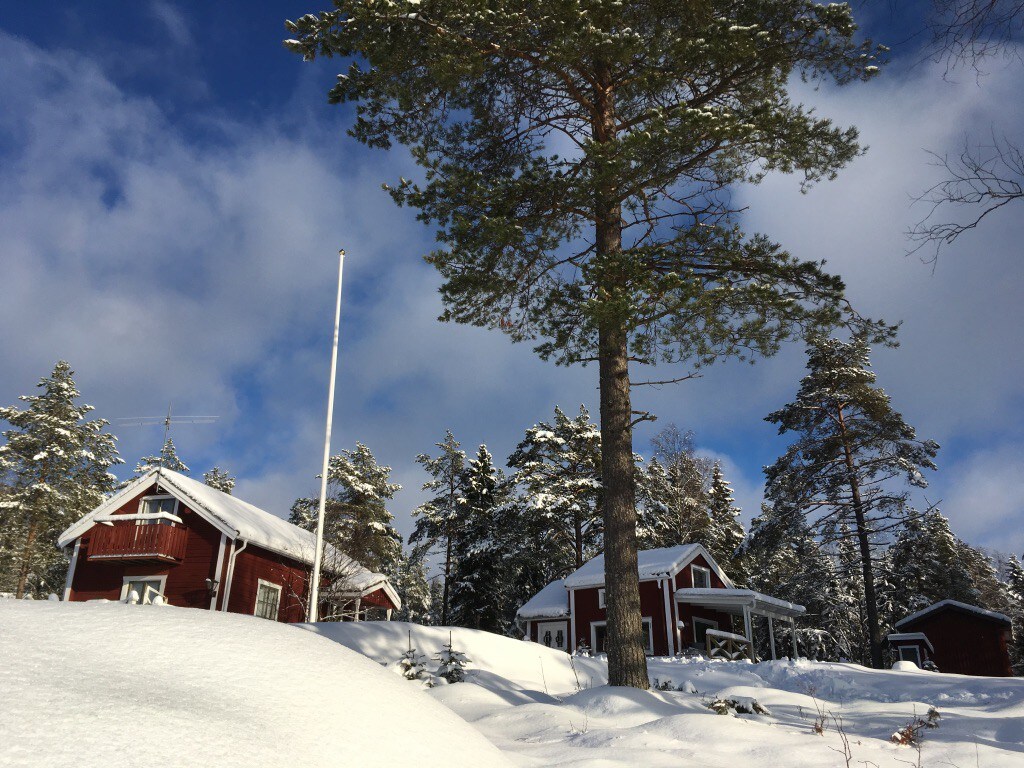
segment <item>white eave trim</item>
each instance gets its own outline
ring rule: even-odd
[[[709,607],[718,606],[746,608],[758,614],[781,618],[791,618],[802,615],[807,611],[804,606],[747,589],[683,588],[675,591],[675,599],[679,602],[702,605]]]

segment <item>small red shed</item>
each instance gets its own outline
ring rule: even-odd
[[[1012,675],[1009,651],[1012,621],[1005,615],[953,600],[943,600],[902,619],[894,625],[898,632],[887,636],[890,644],[899,659],[913,661],[919,665],[932,660],[941,672],[969,675],[1007,677]]]
[[[674,547],[639,551],[638,571],[644,641],[648,655],[671,655],[690,647],[727,658],[752,655],[752,616],[766,616],[772,657],[777,657],[773,621],[792,622],[806,611],[803,607],[747,589],[737,587],[721,569],[706,549],[701,544],[687,544]],[[585,645],[597,654],[605,651],[606,627],[604,557],[599,554],[564,579],[551,582],[519,609],[517,618],[526,639],[571,652]],[[734,634],[734,622],[741,628]]]
[[[315,535],[251,504],[171,470],[156,467],[135,480],[61,534],[57,546],[73,549],[63,599],[71,602],[101,599],[148,603],[165,602],[171,605],[248,614],[283,622],[305,621],[305,603],[315,547]],[[371,610],[390,617],[391,611],[400,607],[399,597],[384,575],[371,572],[327,544],[324,557],[325,569],[332,570],[333,594],[347,607],[345,618],[360,620]]]

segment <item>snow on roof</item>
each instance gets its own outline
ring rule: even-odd
[[[775,614],[790,617],[802,616],[807,610],[804,606],[745,588],[737,588],[725,590],[716,588],[681,588],[674,592],[676,600],[697,604],[749,606],[755,613]]]
[[[642,550],[638,552],[638,569],[640,580],[647,580],[660,578],[677,573],[683,567],[699,555],[703,555],[726,585],[731,587],[732,583],[716,564],[711,556],[701,544],[685,544],[673,547]],[[569,588],[600,586],[604,584],[604,555],[600,554],[590,560],[564,580],[565,586]]]
[[[315,549],[315,534],[238,498],[174,471],[164,468],[154,468],[119,492],[98,508],[66,530],[59,538],[58,545],[63,547],[86,532],[96,520],[116,510],[120,504],[154,482],[158,482],[161,489],[177,498],[233,539],[245,540],[257,546],[311,565]],[[325,567],[345,576],[347,585],[355,593],[365,595],[379,588],[384,589],[397,606],[401,603],[385,575],[371,572],[330,545],[325,543]]]
[[[909,633],[891,633],[887,635],[887,640],[891,642],[908,641],[922,641],[927,645],[928,649],[934,652],[934,649],[931,643],[923,632],[911,632]]]
[[[564,581],[560,579],[551,582],[542,589],[517,611],[517,617],[526,618],[557,618],[569,616],[568,597]]]
[[[969,612],[993,620],[1010,625],[1012,620],[1004,614],[988,610],[972,605],[948,599],[936,603],[910,615],[895,623],[894,627],[899,628],[920,618],[931,613],[948,608]]]

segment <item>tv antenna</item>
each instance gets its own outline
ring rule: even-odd
[[[121,418],[116,419],[117,424],[122,427],[142,427],[163,425],[164,429],[162,441],[159,454],[161,458],[161,468],[163,464],[163,449],[167,442],[171,424],[210,424],[215,422],[220,418],[216,416],[192,416],[184,415],[172,416],[172,407],[169,402],[167,416],[160,417],[152,416]]]

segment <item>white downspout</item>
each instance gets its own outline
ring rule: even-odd
[[[229,561],[227,577],[227,583],[222,605],[222,611],[227,611],[233,579],[233,573],[237,557],[248,545],[250,541],[244,540],[241,546],[234,550],[229,557]]]
[[[670,599],[669,578],[662,581],[663,586],[666,630],[668,645],[668,654],[673,657],[675,653],[674,637],[675,629],[672,617]]]
[[[65,586],[63,598],[64,601],[69,601],[73,579],[79,554],[81,542],[81,536],[76,540],[73,554],[70,563]]]
[[[570,630],[571,634],[570,653],[576,652],[577,647],[576,617],[575,608],[575,597],[574,590],[570,588],[569,591],[570,615]]]

